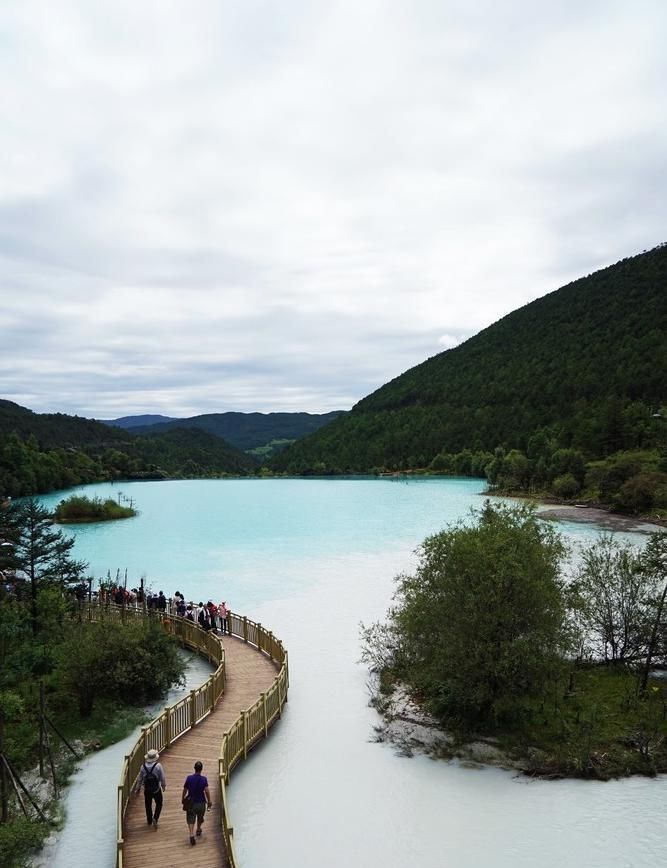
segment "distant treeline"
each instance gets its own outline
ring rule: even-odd
[[[92,482],[117,479],[144,479],[210,477],[226,475],[242,475],[254,471],[258,463],[253,458],[228,445],[224,440],[197,429],[178,429],[153,436],[139,437],[94,421],[62,414],[36,414],[9,401],[0,401],[0,494],[16,497],[46,492]]]

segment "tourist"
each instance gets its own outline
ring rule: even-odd
[[[167,603],[166,599],[162,590],[160,590],[156,602],[156,606],[159,611],[163,613],[166,611]]]
[[[208,611],[210,624],[210,629],[216,632],[216,623],[217,607],[210,599],[207,603],[206,607]]]
[[[186,812],[186,821],[189,829],[191,846],[196,844],[194,825],[196,819],[197,823],[196,835],[200,836],[202,832],[202,827],[206,810],[211,810],[212,804],[207,777],[201,774],[203,766],[202,761],[197,761],[194,765],[194,774],[188,775],[184,783],[182,795],[183,808]]]
[[[185,618],[193,622],[195,621],[195,617],[192,604],[190,603],[187,607],[186,611],[185,612]]]
[[[166,780],[163,768],[159,761],[159,754],[157,750],[151,748],[146,755],[140,771],[135,791],[136,796],[140,791],[143,784],[147,823],[157,828],[163,802],[163,793],[166,789]],[[153,800],[155,804],[155,809],[153,813]]]
[[[201,628],[208,631],[210,628],[210,623],[208,611],[200,600],[198,607],[197,614],[197,622]]]
[[[220,622],[220,627],[222,634],[228,633],[228,624],[227,620],[229,613],[227,606],[225,601],[222,601],[218,608],[218,614]]]

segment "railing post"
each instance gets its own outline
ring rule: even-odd
[[[241,713],[242,723],[243,747],[244,759],[248,758],[247,757],[247,719],[246,712],[244,709]]]
[[[166,717],[166,733],[165,746],[166,748],[170,747],[171,743],[171,706],[165,707]]]
[[[280,676],[277,683],[278,701],[278,717],[281,718],[282,716],[282,704],[281,683]]]
[[[268,653],[272,660],[275,660],[275,640],[272,631],[269,631],[268,636],[269,640],[269,644]]]
[[[244,616],[243,621],[243,637],[245,643],[246,641],[247,644],[248,638],[248,633],[247,616]]]
[[[196,724],[196,691],[191,689],[190,696],[190,724],[193,729]]]
[[[259,695],[261,696],[263,711],[264,733],[265,737],[269,736],[268,735],[267,709],[266,694],[267,692],[263,692]]]
[[[263,650],[262,645],[262,638],[263,634],[262,627],[261,623],[257,623],[256,627],[257,633],[257,647],[260,651]]]
[[[145,756],[148,752],[148,737],[149,727],[142,727],[143,743],[143,752]]]

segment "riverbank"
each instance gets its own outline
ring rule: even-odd
[[[374,727],[374,740],[391,744],[401,756],[423,755],[474,766],[492,766],[543,779],[575,778],[601,780],[637,776],[653,777],[667,772],[667,725],[663,715],[665,696],[664,679],[652,679],[645,697],[638,697],[636,675],[628,671],[601,666],[577,667],[573,665],[568,678],[563,680],[559,691],[549,703],[541,701],[525,711],[524,720],[514,728],[487,733],[464,733],[448,729],[425,709],[407,685],[380,679],[372,686],[370,703],[381,715],[381,723]]]
[[[657,518],[650,520],[644,517],[629,516],[611,512],[603,508],[584,505],[577,506],[569,504],[539,503],[537,508],[541,517],[558,521],[568,521],[595,524],[609,531],[617,531],[649,533],[659,530],[667,526],[667,522]]]

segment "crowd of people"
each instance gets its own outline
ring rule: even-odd
[[[100,586],[97,596],[100,604],[114,603],[115,605],[139,608],[145,606],[148,611],[156,611],[185,618],[197,624],[204,629],[225,634],[230,632],[228,623],[230,611],[225,600],[217,604],[210,600],[196,604],[192,601],[186,602],[184,595],[178,590],[168,599],[161,590],[157,593],[135,588],[129,590],[123,586],[112,584],[108,586]]]

